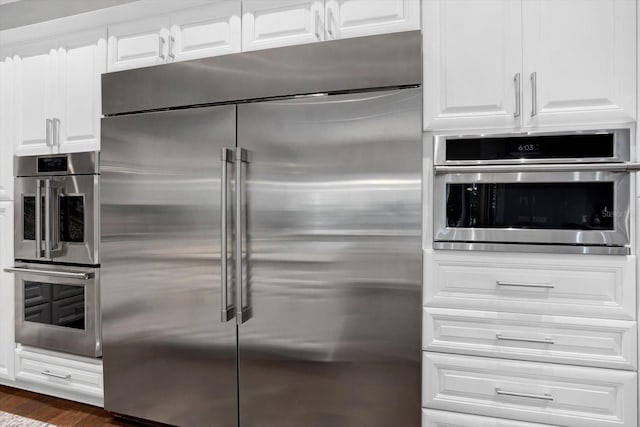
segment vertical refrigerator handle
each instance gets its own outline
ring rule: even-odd
[[[243,192],[245,184],[243,177],[243,165],[249,164],[249,155],[247,150],[242,148],[236,148],[235,155],[235,172],[236,176],[235,195],[235,223],[236,227],[235,234],[235,264],[236,290],[236,318],[237,324],[242,324],[249,320],[251,316],[251,310],[249,304],[249,297],[247,287],[243,275],[243,238],[246,233],[243,226],[243,221],[246,214],[243,204]],[[245,301],[245,294],[248,300]]]
[[[222,164],[221,165],[221,320],[224,324],[234,318],[234,306],[232,301],[229,305],[228,288],[228,223],[227,219],[228,193],[228,164],[234,162],[233,150],[226,148],[222,148],[221,157]]]
[[[43,257],[42,248],[42,186],[43,180],[37,178],[36,182],[34,210],[35,208],[35,239],[36,259]]]

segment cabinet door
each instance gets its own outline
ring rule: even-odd
[[[59,73],[59,85],[61,89],[61,95],[56,105],[57,112],[55,116],[59,121],[56,128],[57,139],[59,146],[55,148],[61,152],[69,152],[99,150],[101,103],[101,91],[100,76],[106,69],[106,29],[82,34],[76,34],[60,44],[59,53],[60,62]]]
[[[242,50],[246,51],[320,41],[324,39],[324,0],[244,0],[243,5],[242,32]]]
[[[15,141],[15,123],[13,59],[8,57],[0,57],[0,200],[11,200],[13,197],[13,149]]]
[[[326,0],[326,36],[330,39],[355,37],[394,32],[420,29],[420,0]]]
[[[523,67],[525,126],[531,128],[542,126],[593,123],[630,122],[635,120],[636,74],[636,2],[625,0],[550,0],[523,1]]]
[[[53,104],[58,95],[57,79],[58,53],[49,43],[29,46],[19,50],[14,58],[16,69],[15,81],[16,85],[16,114],[17,140],[16,155],[45,154],[52,152],[52,122],[46,122],[53,119]]]
[[[176,61],[193,59],[239,52],[241,48],[241,5],[240,0],[230,0],[190,9],[175,13],[171,18],[171,41],[169,56]]]
[[[424,130],[449,130],[499,128],[515,129],[521,126],[518,79],[522,68],[521,45],[521,2],[509,0],[433,0],[423,2],[424,84]]]
[[[12,380],[14,376],[14,351],[15,347],[14,336],[14,286],[13,275],[3,271],[4,268],[13,266],[13,211],[11,202],[0,202],[0,378]]]
[[[108,28],[108,71],[114,71],[148,66],[165,63],[168,53],[168,44],[170,21],[168,16],[150,18],[113,25]]]

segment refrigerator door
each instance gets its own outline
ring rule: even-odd
[[[274,426],[287,427],[419,426],[420,418],[421,233],[421,89],[404,90],[312,97],[238,105],[238,146],[247,150],[247,161],[242,170],[246,194],[239,209],[243,255],[242,301],[244,318],[238,323],[240,427]]]
[[[216,426],[237,426],[236,324],[234,318],[225,323],[221,319],[221,151],[223,147],[235,148],[236,106],[231,105],[104,118],[102,122],[101,183],[101,223],[102,301],[105,408],[113,412],[174,425],[197,426],[211,425],[214,419]]]

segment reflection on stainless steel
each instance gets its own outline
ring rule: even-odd
[[[253,318],[239,327],[240,426],[382,426],[419,424],[420,391],[421,193],[420,90],[396,91],[238,105],[238,146],[250,150],[251,160],[247,167],[247,246],[243,274],[246,278]]]
[[[420,85],[420,36],[419,31],[241,54],[103,75],[103,113],[115,115],[102,120],[101,254],[103,291],[105,406],[108,411],[183,426],[411,426],[420,424],[421,227],[421,89],[406,87]],[[121,114],[183,106],[169,111]],[[237,105],[205,106],[228,101],[241,101]],[[355,90],[357,94],[317,94]]]
[[[105,408],[111,411],[181,426],[204,426],[214,421],[218,426],[237,426],[236,388],[236,325],[232,322],[222,323],[220,317],[220,204],[221,148],[235,146],[235,106],[217,107],[109,118],[102,121],[102,229],[101,252],[103,292],[102,296],[105,387]]]
[[[421,42],[422,36],[420,31],[404,32],[261,50],[173,63],[159,66],[102,74],[103,87],[109,88],[102,91],[102,113],[106,115],[209,103],[284,96],[400,86],[419,85],[422,79]]]

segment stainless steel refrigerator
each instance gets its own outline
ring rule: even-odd
[[[105,409],[119,414],[182,426],[300,427],[383,426],[418,426],[420,421],[421,256],[422,204],[421,45],[419,32],[409,32],[230,55],[104,75],[101,168],[101,274]]]

